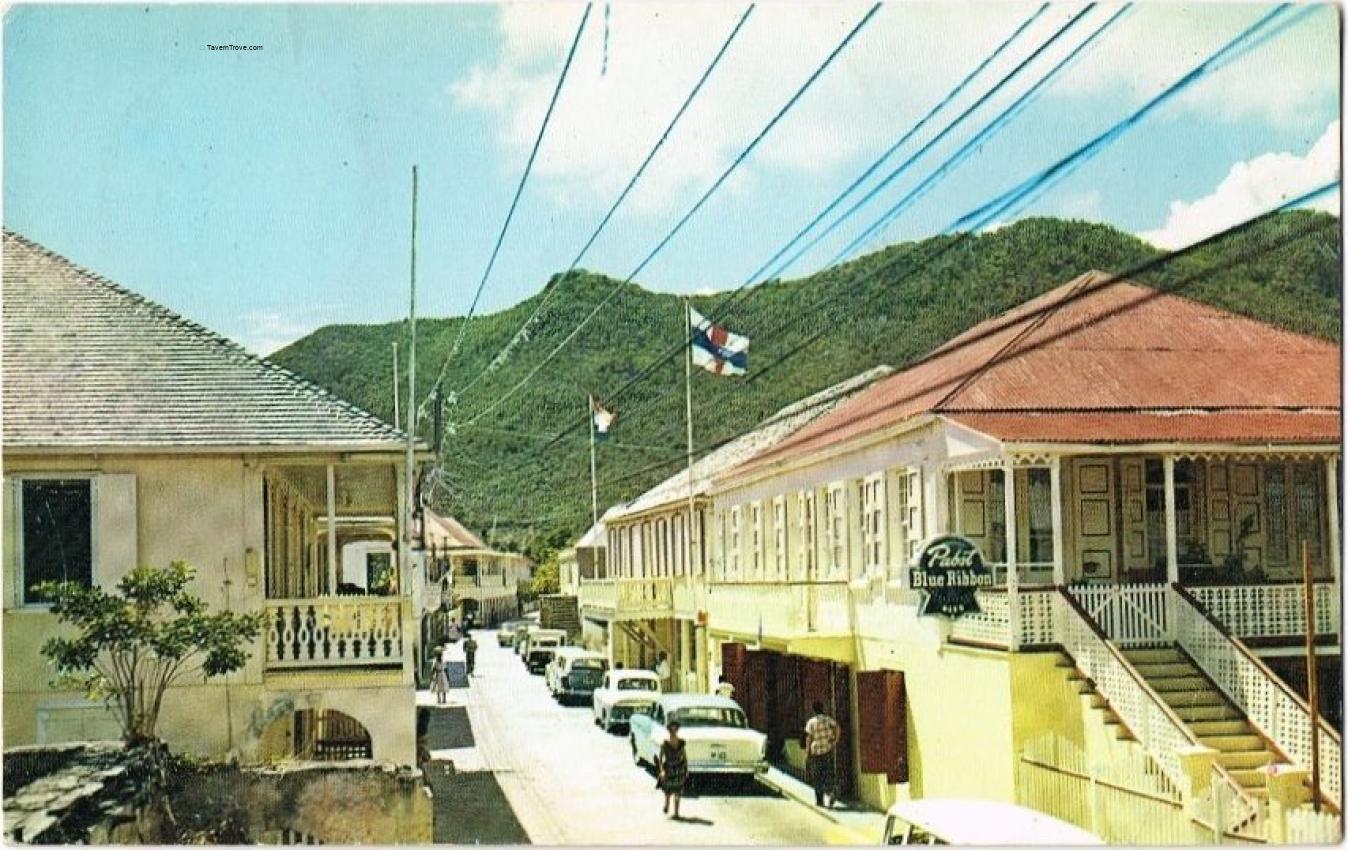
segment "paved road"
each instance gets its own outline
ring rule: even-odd
[[[754,784],[709,786],[683,801],[681,822],[661,814],[662,797],[651,774],[633,765],[626,735],[606,734],[592,724],[589,707],[560,707],[548,694],[541,676],[530,676],[510,649],[498,647],[492,632],[480,632],[477,670],[469,688],[452,690],[452,702],[466,708],[471,734],[459,728],[463,723],[448,710],[438,710],[431,745],[437,758],[453,760],[457,774],[452,780],[437,783],[437,841],[496,843],[521,840],[521,830],[533,844],[822,844],[832,824],[820,814]]]

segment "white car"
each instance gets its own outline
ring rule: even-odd
[[[593,710],[595,722],[609,732],[615,724],[627,724],[633,714],[649,712],[660,697],[661,687],[659,677],[652,671],[638,669],[609,671],[603,678],[601,686],[593,692]]]
[[[544,672],[546,684],[553,697],[564,703],[575,700],[588,700],[599,685],[608,667],[607,659],[600,653],[574,646],[558,648]]]
[[[661,744],[668,739],[667,723],[679,722],[679,736],[685,740],[689,773],[745,774],[751,775],[767,771],[766,735],[749,728],[744,712],[734,700],[721,696],[702,694],[665,694],[655,703],[650,714],[634,714],[629,721],[631,747],[634,761],[639,765],[655,763]]]
[[[887,845],[935,844],[942,845],[1039,845],[1072,846],[1101,845],[1105,843],[1099,836],[1041,812],[1006,802],[976,800],[927,798],[896,803],[888,810],[882,842]]]

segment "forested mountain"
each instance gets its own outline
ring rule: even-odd
[[[882,362],[900,368],[972,325],[1091,269],[1122,273],[1195,299],[1315,336],[1340,340],[1341,269],[1339,221],[1325,213],[1287,212],[1174,259],[1147,265],[1161,253],[1134,237],[1105,225],[1040,218],[1024,220],[990,233],[901,243],[807,278],[763,283],[733,306],[723,323],[752,339],[749,378],[721,378],[700,372],[693,375],[695,444],[708,449],[800,397]],[[566,348],[519,392],[485,415],[478,415],[530,372],[618,283],[597,272],[578,271],[548,280],[543,292],[555,289],[543,311],[499,369],[487,367],[545,295],[541,293],[506,310],[473,319],[443,385],[458,398],[446,405],[443,477],[433,496],[437,506],[503,543],[533,552],[565,544],[590,524],[589,434],[585,419],[587,393],[594,391],[617,416],[612,438],[599,446],[600,508],[631,498],[680,468],[684,461],[683,360],[676,354],[622,393],[616,391],[683,342],[681,299],[629,284]],[[385,418],[392,418],[391,342],[405,340],[404,324],[326,326],[274,355],[273,360]],[[418,393],[426,392],[463,320],[456,318],[418,322]],[[692,298],[695,309],[718,316],[725,294]],[[421,434],[432,436],[428,416]]]

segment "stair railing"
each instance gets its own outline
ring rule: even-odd
[[[1179,645],[1245,715],[1251,724],[1287,758],[1302,767],[1310,769],[1312,727],[1309,704],[1229,631],[1188,589],[1176,585],[1175,625]],[[1341,799],[1341,740],[1336,730],[1321,717],[1316,727],[1319,738],[1321,789],[1337,807]]]
[[[1116,644],[1108,639],[1100,627],[1075,597],[1065,588],[1060,588],[1055,611],[1055,630],[1062,646],[1133,737],[1150,753],[1167,777],[1183,786],[1187,783],[1179,758],[1181,750],[1202,745],[1194,733],[1126,658]],[[1239,783],[1222,767],[1214,764],[1212,781],[1225,784],[1239,802],[1240,815],[1231,819],[1237,827],[1256,818],[1259,810]]]

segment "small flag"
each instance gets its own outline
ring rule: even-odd
[[[708,320],[690,307],[692,362],[708,371],[721,375],[744,375],[747,371],[747,354],[750,341],[747,337],[732,333]]]
[[[603,439],[607,437],[610,428],[615,418],[615,414],[605,409],[591,395],[590,402],[592,410],[594,428],[596,439]]]

